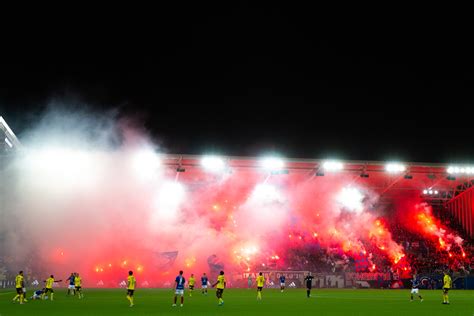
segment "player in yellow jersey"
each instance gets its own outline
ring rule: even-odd
[[[17,295],[13,298],[13,302],[14,302],[19,299],[20,303],[20,304],[24,304],[25,298],[25,294],[23,290],[24,286],[24,278],[23,271],[19,271],[19,272],[15,279],[15,284]]]
[[[133,271],[129,271],[129,275],[127,279],[127,299],[128,299],[130,303],[130,307],[133,307],[134,305],[134,299],[133,297],[136,284],[136,280],[134,276],[133,275]]]
[[[53,284],[55,283],[62,282],[62,280],[55,281],[54,277],[53,275],[49,275],[51,276],[46,280],[42,282],[46,282],[44,294],[43,292],[42,297],[43,300],[46,294],[51,293],[50,296],[51,302],[53,299],[54,295]]]
[[[257,300],[261,300],[262,298],[261,294],[265,281],[265,279],[261,271],[256,279],[257,287]]]
[[[83,298],[82,287],[82,279],[79,275],[79,273],[75,273],[74,277],[74,281],[75,291],[78,295],[78,298],[81,299]]]
[[[443,303],[441,304],[450,304],[449,301],[448,292],[449,290],[452,286],[452,281],[447,271],[444,272],[443,285]]]
[[[192,294],[193,290],[194,290],[195,282],[196,282],[195,278],[193,274],[192,273],[188,281],[189,288],[190,292],[189,295],[191,298]]]
[[[216,295],[218,299],[218,305],[221,306],[224,304],[224,300],[222,299],[223,293],[224,290],[226,285],[226,281],[224,275],[224,271],[220,271],[220,273],[217,279],[216,283],[215,283],[211,286],[216,287],[217,291],[216,290]]]

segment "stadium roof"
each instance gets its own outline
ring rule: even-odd
[[[418,196],[433,204],[446,202],[474,185],[474,167],[468,166],[452,166],[445,164],[422,163],[406,162],[396,164],[404,168],[394,171],[387,168],[388,162],[374,161],[340,161],[338,170],[329,170],[325,166],[327,160],[315,159],[282,159],[284,166],[275,170],[269,170],[262,167],[261,158],[255,157],[221,156],[225,166],[224,173],[261,175],[263,180],[275,176],[282,185],[286,181],[317,181],[322,185],[332,185],[338,178],[342,182],[367,188],[381,196],[381,201],[388,201],[399,198]],[[165,154],[161,157],[162,164],[168,167],[167,171],[171,174],[179,175],[180,180],[196,184],[218,180],[216,173],[210,172],[202,167],[202,156],[195,155]],[[0,146],[0,153],[10,152],[17,148],[22,148],[21,144],[4,119],[0,116],[0,135],[3,139]]]
[[[18,140],[16,136],[3,118],[4,117],[0,116],[0,137],[1,135],[0,150],[1,152],[10,151],[16,148],[17,148],[21,147],[21,143]]]
[[[262,168],[259,158],[227,156],[223,158],[226,164],[226,172],[233,173],[261,173],[263,177],[272,176],[282,178],[286,177],[306,180],[319,181],[321,185],[330,184],[330,180],[339,177],[349,180],[348,183],[365,187],[380,195],[384,200],[416,195],[433,204],[446,202],[470,187],[474,184],[474,170],[467,166],[456,167],[457,171],[466,169],[470,171],[461,173],[448,172],[448,168],[455,168],[446,164],[418,163],[403,163],[405,171],[395,172],[387,171],[387,162],[373,161],[341,161],[342,169],[335,171],[325,170],[324,166],[325,160],[311,159],[285,159],[283,168],[279,170],[269,171]],[[202,156],[186,155],[163,155],[161,159],[163,164],[170,167],[170,172],[180,172],[180,180],[185,180],[201,182],[214,180],[217,175],[207,172],[201,165]],[[429,191],[425,195],[424,190]],[[434,192],[429,194],[430,189]]]

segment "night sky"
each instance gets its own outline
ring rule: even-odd
[[[473,63],[469,40],[444,25],[435,26],[431,24],[409,25],[399,20],[395,23],[357,22],[343,25],[337,21],[322,23],[317,22],[324,12],[316,13],[312,19],[302,18],[297,9],[279,8],[254,8],[242,5],[232,9],[208,12],[162,25],[145,19],[133,28],[126,25],[99,31],[89,43],[84,39],[70,40],[64,45],[57,44],[30,57],[2,58],[0,65],[0,113],[20,137],[36,117],[44,112],[46,104],[53,99],[72,104],[88,104],[90,111],[104,112],[113,110],[121,116],[131,117],[148,131],[154,140],[168,153],[200,154],[211,151],[231,155],[254,156],[272,152],[295,158],[328,158],[430,162],[472,162],[473,115],[468,112],[473,105]]]

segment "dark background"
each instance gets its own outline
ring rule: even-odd
[[[294,158],[329,158],[376,160],[393,159],[422,162],[469,162],[474,154],[472,142],[473,69],[471,39],[463,19],[455,16],[450,20],[436,14],[430,21],[423,18],[431,14],[405,14],[388,17],[386,8],[373,19],[369,15],[337,16],[333,19],[324,19],[326,11],[297,7],[253,7],[244,2],[231,8],[211,8],[195,7],[170,17],[166,11],[153,16],[134,14],[133,20],[121,15],[95,29],[83,21],[70,30],[60,24],[53,25],[52,33],[35,32],[35,27],[29,29],[28,40],[13,36],[19,54],[4,49],[0,66],[0,113],[20,137],[37,116],[43,114],[50,100],[59,100],[67,104],[87,104],[91,110],[103,113],[112,109],[122,117],[130,117],[145,128],[167,153],[199,154],[211,151],[231,155],[260,155],[271,151]]]

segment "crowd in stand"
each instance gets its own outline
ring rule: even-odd
[[[451,216],[450,212],[437,212],[437,216],[446,227],[460,235],[464,239],[463,246],[465,257],[462,256],[463,251],[458,245],[453,244],[449,252],[445,249],[440,249],[437,238],[429,238],[419,233],[408,230],[396,223],[388,226],[394,240],[403,247],[409,267],[409,273],[441,274],[444,270],[449,269],[456,276],[462,276],[474,273],[474,255],[474,245],[463,234],[462,228]],[[344,254],[338,248],[298,247],[287,251],[285,264],[288,270],[300,270],[324,273],[356,272],[387,272],[400,274],[404,271],[395,271],[392,264],[384,253],[374,245],[367,243],[366,247],[367,253],[371,254],[370,261],[376,268],[369,264],[363,265],[358,264],[357,260]]]

